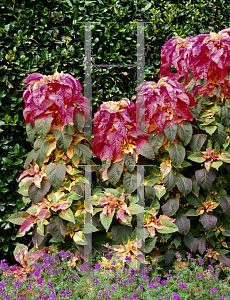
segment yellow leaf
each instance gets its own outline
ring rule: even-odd
[[[56,141],[51,141],[53,142],[50,142],[48,147],[47,156],[49,156],[52,152],[55,148],[56,150],[56,144],[57,146]]]
[[[80,241],[84,241],[83,238],[83,232],[81,231],[79,231],[75,233],[73,237],[73,240],[76,242]]]

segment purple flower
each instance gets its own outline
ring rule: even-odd
[[[115,266],[116,265],[116,261],[114,261],[110,264],[113,265]]]
[[[134,293],[133,292],[132,297],[131,299],[135,299],[139,296],[138,295]]]
[[[185,284],[181,283],[177,286],[184,288],[182,289],[187,289],[189,287]]]
[[[81,258],[82,256],[82,254],[78,254],[77,257],[77,258]]]
[[[99,264],[97,264],[93,267],[96,269],[100,269],[101,267],[101,265]]]
[[[159,282],[161,279],[160,277],[156,277],[154,280]]]
[[[131,257],[127,256],[126,256],[125,260],[128,262],[132,262],[132,261]]]
[[[6,286],[8,283],[7,281],[4,281],[0,282],[0,287]]]
[[[166,277],[168,278],[170,278],[174,275],[170,274],[167,274]]]
[[[92,282],[97,285],[99,281],[98,279],[97,279]]]
[[[102,292],[98,292],[98,299],[102,294]]]
[[[116,290],[116,285],[112,285],[110,289],[110,291]]]
[[[210,288],[210,294],[217,293],[219,291],[216,289]]]
[[[22,286],[22,283],[19,281],[15,281],[14,285],[20,287]]]
[[[143,285],[139,285],[137,289],[143,290],[144,286]]]
[[[111,253],[107,253],[105,256],[106,259],[110,259],[111,257]]]
[[[52,287],[53,287],[53,283],[51,282],[47,282],[47,286]]]
[[[38,278],[37,281],[38,284],[42,284],[43,282],[43,278]]]
[[[175,300],[180,300],[181,299],[179,295],[175,293],[173,293],[172,298]]]
[[[24,297],[19,297],[18,300],[24,300],[26,298]],[[9,299],[10,299],[10,298],[9,297]]]
[[[202,259],[198,259],[199,264],[203,264],[202,265],[204,264],[204,260]]]
[[[143,275],[142,278],[143,282],[144,281],[148,278],[148,275]]]
[[[75,274],[74,279],[77,279],[78,277],[78,275],[76,275]]]
[[[203,275],[199,273],[198,274],[197,272],[196,277],[201,278]]]
[[[166,280],[162,280],[161,283],[163,286],[167,284],[167,281]]]

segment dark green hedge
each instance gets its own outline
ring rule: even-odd
[[[19,227],[4,221],[14,212],[24,210],[24,203],[21,196],[17,192],[17,179],[23,170],[23,162],[31,147],[26,137],[25,123],[22,114],[24,107],[22,95],[25,88],[22,83],[26,76],[33,72],[39,72],[46,75],[53,74],[56,69],[71,74],[83,84],[84,78],[84,23],[76,22],[100,22],[92,24],[92,64],[136,64],[136,43],[137,21],[146,21],[145,28],[145,80],[157,80],[160,66],[160,54],[161,46],[169,39],[177,35],[183,37],[216,31],[230,27],[230,4],[228,0],[211,0],[191,1],[184,0],[172,1],[100,0],[95,1],[75,0],[27,0],[22,1],[3,0],[0,4],[0,115],[0,163],[1,167],[0,184],[0,258],[5,256],[8,261],[12,261],[12,252],[17,242],[28,244],[31,238],[15,238]],[[111,100],[118,100],[124,97],[135,100],[136,69],[127,67],[113,68],[104,68],[94,67],[92,71],[93,95],[93,115],[98,110],[100,103]]]

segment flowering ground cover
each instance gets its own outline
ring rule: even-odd
[[[73,300],[78,299],[107,299],[116,300],[125,299],[129,300],[136,299],[172,299],[176,300],[185,299],[214,299],[225,300],[230,299],[230,288],[229,284],[230,274],[225,278],[221,280],[220,275],[221,269],[226,268],[221,264],[214,267],[200,257],[192,258],[191,254],[187,253],[187,258],[183,259],[178,251],[176,255],[177,259],[172,270],[167,273],[162,271],[158,266],[156,258],[153,264],[147,266],[141,271],[133,269],[129,267],[130,257],[126,257],[126,263],[122,265],[122,261],[118,256],[116,260],[111,260],[113,252],[105,254],[100,261],[95,262],[92,267],[91,272],[87,272],[87,263],[81,259],[81,254],[74,254],[67,251],[48,253],[43,249],[44,255],[33,264],[34,271],[29,274],[25,280],[20,280],[16,279],[13,273],[9,271],[9,267],[4,259],[0,263],[0,271],[2,271],[0,278],[0,299],[34,300],[45,299],[69,299]]]

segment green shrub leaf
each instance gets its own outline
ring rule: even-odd
[[[169,217],[175,214],[179,208],[179,200],[176,198],[169,198],[166,203],[162,206],[161,207],[164,215],[167,215]]]
[[[184,177],[182,174],[178,174],[177,177],[177,182],[176,184],[179,190],[184,196],[190,193],[192,189],[192,180],[189,178]]]
[[[178,124],[177,126],[177,130],[178,134],[182,141],[184,146],[186,146],[190,141],[192,137],[193,129],[191,124],[187,121],[183,122],[182,124]]]
[[[213,215],[205,212],[204,214],[200,216],[200,219],[203,226],[206,230],[208,232],[209,232],[213,229],[215,228],[217,221],[217,217],[216,217]]]
[[[203,145],[207,138],[207,135],[203,134],[196,134],[195,136],[194,134],[190,142],[190,146],[193,152],[199,152],[201,149]]]
[[[126,172],[123,179],[123,186],[125,190],[126,193],[130,193],[130,194],[134,192],[139,186],[141,182],[141,176],[136,170],[131,173],[130,172]]]
[[[66,165],[64,164],[59,164],[57,165],[53,163],[52,163],[48,165],[46,171],[48,181],[58,190],[61,186],[64,180],[66,172]]]
[[[185,157],[185,149],[182,145],[182,144],[177,142],[170,144],[170,145],[168,149],[169,155],[172,162],[175,167],[178,168],[180,167]]]
[[[163,130],[166,136],[171,143],[175,140],[176,135],[177,131],[177,124],[174,124],[170,125],[165,125],[164,130]]]

